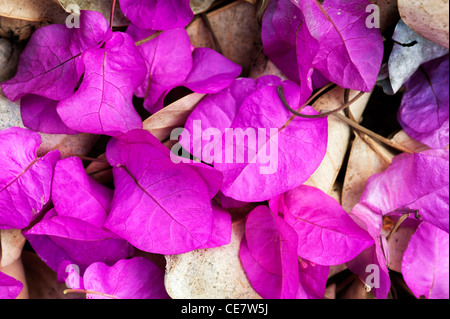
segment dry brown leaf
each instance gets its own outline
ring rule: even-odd
[[[200,14],[208,10],[214,2],[216,0],[191,0],[190,3],[191,8],[193,11],[195,15]]]
[[[342,296],[341,295],[340,299],[352,299],[356,300],[365,299],[375,299],[374,295],[370,292],[367,292],[362,282],[357,279],[355,279],[346,289]]]
[[[402,130],[395,134],[394,137],[391,139],[400,145],[416,153],[424,151],[430,149],[429,147],[423,144],[407,135],[405,131]]]
[[[18,20],[21,20],[35,22],[41,22],[46,21],[52,23],[63,23],[65,20],[67,15],[64,10],[53,1],[51,0],[0,0],[0,16]]]
[[[193,93],[180,99],[159,111],[151,116],[143,122],[143,128],[151,133],[162,142],[168,140],[173,129],[181,127],[185,125],[187,119],[196,106],[205,96],[204,94]]]
[[[397,23],[400,17],[398,11],[398,9],[397,0],[369,0],[370,2],[379,6],[380,10],[380,28],[381,32],[383,32],[390,28],[392,26]]]
[[[15,38],[19,41],[29,38],[35,29],[54,23],[64,23],[67,16],[67,13],[58,5],[51,0],[0,0],[0,36],[10,38]]]
[[[0,267],[6,267],[14,262],[21,257],[22,250],[26,240],[22,234],[21,230],[15,229],[4,229],[0,231]]]
[[[401,273],[401,266],[404,252],[408,246],[409,241],[411,237],[415,232],[415,229],[410,227],[400,227],[396,232],[392,234],[389,240],[389,261],[388,268],[395,271]]]
[[[109,23],[111,14],[112,2],[114,0],[54,0],[52,1],[61,5],[65,10],[70,11],[66,8],[71,5],[77,5],[80,10],[87,10],[101,12]],[[115,9],[114,13],[113,26],[117,27],[129,25],[129,21],[123,14],[121,10],[119,1],[116,1]]]
[[[0,83],[1,83],[13,77],[16,72],[17,67],[21,50],[16,43],[11,43],[8,39],[0,38]]]
[[[223,54],[232,61],[242,66],[244,74],[248,74],[251,65],[258,53],[258,48],[254,45],[257,41],[259,36],[259,29],[255,14],[256,10],[256,6],[247,2],[241,1],[236,1],[224,7],[206,14],[206,16],[217,39]],[[216,49],[210,32],[201,18],[198,17],[186,28],[191,40],[191,44],[195,47],[207,47]]]
[[[312,186],[320,189],[326,193],[330,193],[341,168],[350,142],[351,130],[348,125],[333,116],[329,116],[328,119],[329,128],[327,153],[320,166],[304,185]],[[322,96],[314,103],[313,107],[319,111],[329,111],[336,109],[344,104],[344,96],[345,88],[337,87]],[[367,93],[351,105],[350,109],[356,120],[360,120],[371,94]],[[349,97],[350,100],[356,96],[359,92],[351,91]]]
[[[44,263],[34,252],[24,251],[22,257],[30,299],[73,299],[74,295],[64,295],[63,292],[67,288],[65,283],[57,283],[57,274]],[[82,298],[84,295],[79,295],[75,298]]]
[[[398,6],[401,18],[408,26],[422,36],[444,47],[449,48],[449,0],[429,0],[425,1],[421,0],[398,0]]]
[[[357,204],[364,190],[368,178],[374,174],[383,172],[390,164],[394,156],[394,154],[384,147],[376,143],[368,137],[366,139],[373,142],[372,147],[370,145],[358,136],[356,136],[351,149],[344,181],[342,200],[342,207],[349,213],[356,204]],[[372,148],[373,146],[377,151]]]
[[[342,206],[348,213],[357,204],[364,190],[368,178],[374,174],[380,173],[387,169],[396,154],[391,151],[386,147],[376,142],[369,137],[365,136],[364,140],[357,135],[352,146],[344,181],[342,197]],[[414,152],[420,152],[429,149],[428,147],[415,140],[410,137],[402,130],[397,133],[391,140],[408,149]]]
[[[283,73],[281,70],[280,71],[270,59],[261,52],[252,64],[250,71],[249,77],[254,79],[258,79],[260,77],[267,75],[274,75],[280,77],[283,81],[288,79]]]
[[[259,299],[261,298],[252,288],[241,265],[239,257],[239,251],[240,243],[244,233],[244,223],[242,219],[241,221],[233,223],[233,229],[230,244],[220,247],[193,251],[185,254],[169,256],[166,256],[167,263],[165,281],[166,290],[171,297],[175,299]]]
[[[77,135],[51,134],[40,133],[42,139],[42,143],[36,154],[40,157],[52,150],[57,149],[60,151],[62,157],[65,157],[77,155],[81,155],[86,156],[91,150],[97,141],[98,139],[98,135],[83,133]]]
[[[0,267],[0,272],[1,272],[9,276],[14,278],[19,281],[23,283],[23,288],[19,295],[16,299],[29,299],[29,292],[24,269],[22,261],[22,258],[18,258],[18,259],[9,265],[5,267]]]

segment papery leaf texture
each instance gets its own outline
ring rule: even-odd
[[[407,134],[413,138],[432,148],[444,148],[449,146],[449,92],[448,88],[449,84],[449,58],[448,54],[446,56],[423,64],[405,84],[406,91],[403,96],[402,101],[398,115],[399,122]]]
[[[7,275],[2,272],[0,272],[0,299],[15,299],[20,293],[23,288],[23,283],[19,281],[14,278]]]
[[[332,197],[320,190],[314,187],[303,185],[282,195],[281,204],[278,208],[278,212],[282,213],[286,222],[296,231],[298,238],[298,254],[299,256],[315,263],[328,266],[342,264],[352,259],[365,249],[373,244],[373,240],[369,233],[356,224],[348,215],[339,203]]]
[[[371,176],[368,181],[360,201],[376,213],[382,215],[393,213],[401,214],[411,212],[411,218],[415,217],[415,213],[416,209],[421,219],[434,225],[449,233],[449,150],[429,150],[423,152],[412,154],[403,154],[394,158],[392,165],[382,173]]]
[[[53,151],[40,158],[35,155],[41,143],[41,138],[39,134],[23,128],[13,127],[0,132],[0,148],[2,152],[0,159],[0,229],[22,229],[28,226],[31,222],[41,211],[50,199],[52,179],[55,165],[61,155],[58,150]]]
[[[114,265],[109,266],[104,263],[99,262],[91,264],[86,270],[83,277],[84,290],[97,293],[87,293],[87,299],[108,299],[112,298],[123,299],[168,299],[169,297],[164,286],[164,270],[159,268],[151,261],[143,257],[136,257],[129,259],[118,260]]]
[[[72,95],[82,74],[77,64],[83,52],[92,48],[101,46],[111,35],[108,23],[101,13],[93,11],[82,11],[80,18],[80,28],[70,29],[65,25],[53,24],[39,29],[35,31],[20,58],[17,73],[13,78],[1,84],[2,91],[10,100],[15,101],[24,96],[30,94],[38,95],[54,100],[64,99]]]
[[[191,9],[189,0],[173,0],[169,1],[165,0],[144,0],[140,1],[128,0],[120,0],[120,5],[123,12],[128,19],[134,24],[140,28],[144,29],[161,30],[173,29],[187,26],[194,16],[193,12]]]
[[[266,76],[255,81],[248,79],[238,79],[230,87],[219,93],[209,96],[199,103],[186,122],[185,131],[181,136],[181,145],[195,156],[210,164],[223,173],[224,179],[221,190],[225,196],[244,202],[256,202],[270,199],[300,185],[307,180],[320,164],[326,152],[328,133],[328,122],[325,118],[317,119],[291,118],[292,114],[282,104],[277,92],[277,86],[282,85],[289,104],[293,106],[299,105],[300,90],[297,84],[290,81],[283,82],[275,76]],[[307,107],[302,111],[306,114],[318,114],[313,108]]]
[[[296,297],[299,284],[299,275],[297,253],[297,237],[295,231],[281,218],[271,212],[267,206],[257,206],[247,217],[245,227],[245,234],[240,246],[239,255],[242,264],[249,280],[252,286],[259,295],[266,299],[292,299]]]
[[[136,247],[147,252],[166,254],[177,254],[187,252],[205,245],[210,237],[213,229],[214,218],[212,206],[210,201],[215,194],[209,193],[211,188],[202,176],[202,171],[188,164],[181,163],[177,164],[172,161],[170,151],[166,148],[152,135],[144,130],[134,130],[116,139],[111,140],[107,148],[107,157],[109,162],[113,167],[115,191],[110,213],[105,224],[107,228],[126,239]],[[209,169],[205,169],[207,176],[211,176]],[[215,181],[214,185],[221,185]]]
[[[145,63],[132,38],[126,33],[115,32],[102,48],[97,48],[86,51],[82,56],[82,62],[85,70],[83,80],[78,90],[71,96],[61,101],[57,107],[57,111],[64,123],[73,130],[89,133],[115,136],[120,135],[134,129],[142,128],[142,121],[133,104],[133,94],[135,90],[144,80],[145,72]]]
[[[423,222],[418,227],[416,231],[411,238],[407,248],[404,253],[402,261],[402,274],[406,283],[416,297],[417,298],[425,297],[427,299],[449,299],[449,234],[427,222]]]

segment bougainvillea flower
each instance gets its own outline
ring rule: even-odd
[[[216,51],[209,48],[197,48],[192,51],[188,34],[185,29],[177,29],[164,32],[154,39],[139,46],[139,50],[146,61],[147,67],[147,75],[145,81],[138,88],[135,94],[139,97],[145,98],[144,103],[144,107],[152,113],[155,113],[164,107],[164,99],[171,89],[176,87],[183,86],[197,93],[204,94],[216,93],[228,87],[241,73],[242,67],[234,63]],[[132,28],[130,32],[135,39],[141,38],[146,32],[145,30],[141,31]]]
[[[382,173],[371,176],[368,181],[360,201],[362,203],[378,214],[383,215],[394,213],[402,214],[402,213],[418,211],[421,219],[430,223],[449,233],[449,150],[430,150],[419,153],[411,154],[403,154],[396,157],[390,167]],[[414,214],[410,217],[414,218]]]
[[[81,289],[85,291],[87,299],[168,299],[169,297],[164,286],[164,270],[160,269],[151,261],[143,257],[136,257],[129,259],[123,259],[118,261],[113,265],[109,266],[104,263],[98,262],[92,264],[87,268],[82,277],[82,282],[80,286],[70,287],[74,289]],[[72,273],[68,276],[77,276],[73,280],[69,278],[68,282],[79,282],[78,273]]]
[[[210,168],[203,164],[195,166],[183,163],[175,164],[172,160],[170,151],[161,144],[155,137],[145,130],[134,130],[122,136],[118,139],[113,139],[109,142],[106,153],[108,161],[113,167],[115,191],[110,213],[105,224],[107,228],[126,239],[136,247],[147,252],[166,254],[177,254],[187,252],[200,247],[207,243],[213,230],[214,216],[210,200],[215,196],[210,188],[215,188],[221,184],[203,177],[204,173],[208,177],[213,176]],[[216,186],[208,186],[209,182]],[[216,173],[217,178],[222,176]]]
[[[300,185],[307,180],[320,164],[326,152],[328,133],[328,123],[326,118],[317,119],[293,118],[291,113],[283,106],[277,91],[278,82],[277,77],[261,78],[256,84],[250,80],[238,80],[224,91],[199,103],[188,119],[185,127],[187,132],[181,135],[181,144],[186,149],[192,151],[194,156],[210,164],[223,173],[224,179],[221,190],[225,196],[244,202],[256,202],[270,199]],[[300,89],[296,84],[290,81],[281,82],[288,103],[295,107],[299,105]],[[307,107],[302,110],[307,114],[318,114],[312,107]]]
[[[70,29],[63,25],[55,24],[40,28],[34,32],[30,40],[20,58],[17,73],[13,78],[1,84],[5,96],[14,101],[26,95],[31,94],[42,96],[54,100],[61,100],[72,95],[82,74],[77,66],[77,62],[81,57],[82,53],[92,48],[101,46],[111,35],[108,23],[101,13],[92,11],[82,11],[80,18],[80,28]]]
[[[70,158],[59,161],[56,166],[53,183],[52,198],[55,208],[46,214],[43,219],[24,234],[38,254],[51,268],[57,271],[62,262],[69,261],[81,267],[86,267],[94,262],[100,261],[110,264],[120,259],[130,257],[134,250],[132,246],[122,238],[103,228],[103,225],[109,211],[113,193],[112,191],[94,180],[86,174],[81,160],[77,158]]]
[[[169,1],[165,0],[145,0],[141,1],[127,0],[120,0],[120,5],[123,12],[128,19],[134,24],[140,28],[144,29],[161,30],[173,29],[187,26],[194,16],[194,14],[191,9],[189,0],[173,0]]]
[[[85,221],[95,226],[102,227],[109,211],[111,202],[113,195],[113,191],[105,186],[97,182],[90,176],[86,174],[83,164],[80,158],[72,157],[59,161],[56,165],[53,181],[52,194],[52,201],[59,216],[67,216],[77,218]]]
[[[86,51],[82,56],[83,65],[85,70],[83,80],[78,90],[70,97],[61,101],[57,107],[57,111],[64,123],[73,130],[89,133],[116,136],[131,130],[142,127],[142,121],[133,105],[133,94],[135,90],[144,80],[145,72],[145,63],[132,38],[126,33],[115,32],[102,48],[97,48]]]
[[[30,94],[23,97],[22,96],[20,105],[21,115],[24,126],[34,131],[43,133],[54,134],[67,134],[72,135],[80,133],[67,127],[61,119],[56,109],[59,102],[40,96]]]
[[[432,148],[446,148],[449,144],[449,92],[448,88],[449,84],[449,55],[443,57],[424,64],[405,84],[406,91],[403,97],[398,116],[398,120],[407,134],[413,138]]]
[[[302,185],[302,186],[287,192],[279,197],[271,200],[271,204],[272,210],[283,214],[285,221],[296,231],[298,238],[298,255],[301,257],[320,265],[338,265],[346,262],[354,258],[362,251],[373,244],[373,240],[371,236],[354,222],[336,200],[322,191],[314,187]]]
[[[425,297],[427,299],[449,299],[449,234],[427,222],[422,222],[410,239],[408,246],[404,253],[402,261],[402,274],[406,283],[416,297],[417,298]]]
[[[346,88],[368,92],[373,89],[382,63],[384,48],[381,32],[378,28],[369,28],[366,24],[368,14],[366,10],[370,2],[366,0],[354,0],[350,1],[328,0],[323,1],[313,0],[293,1],[302,11],[310,35],[319,42],[319,48],[314,59],[313,67],[321,72],[328,80]],[[302,54],[302,49],[297,43],[297,55]],[[310,52],[309,46],[306,51]]]
[[[250,283],[255,290],[262,297],[268,299],[292,299],[296,297],[299,284],[299,274],[297,252],[297,236],[294,230],[281,218],[271,212],[267,206],[257,206],[247,217],[245,225],[245,234],[240,246],[239,256]]]
[[[358,256],[347,264],[350,270],[358,275],[371,287],[374,294],[377,298],[386,298],[390,288],[389,272],[387,266],[389,262],[389,252],[388,243],[385,236],[382,232],[382,215],[400,216],[404,214],[410,214],[412,218],[419,218],[434,225],[448,233],[449,221],[449,209],[448,150],[430,150],[415,154],[403,154],[394,158],[392,165],[382,173],[374,175],[367,181],[365,189],[359,203],[352,210],[351,214],[359,225],[368,231],[374,240],[374,245],[366,249]]]
[[[145,59],[147,69],[147,73],[145,79],[135,92],[135,95],[145,99],[145,104],[146,108],[153,111],[158,108],[162,108],[164,98],[168,91],[177,86],[185,80],[192,68],[193,62],[192,51],[189,36],[184,28],[164,31],[158,37],[139,46],[138,49]],[[133,27],[129,27],[127,31],[136,42],[148,36],[150,32]]]
[[[0,229],[22,229],[28,226],[33,219],[38,215],[50,199],[53,171],[56,163],[60,157],[60,153],[56,150],[51,152],[40,158],[35,155],[41,143],[41,138],[39,134],[26,129],[13,127],[0,132],[0,148],[2,152],[0,159]]]
[[[380,31],[376,28],[367,28],[366,23],[367,17],[366,8],[370,3],[366,0],[354,0],[343,3],[335,0],[327,0],[323,1],[311,0],[304,1],[272,0],[268,6],[263,20],[262,31],[262,39],[265,53],[290,79],[301,85],[302,91],[306,97],[302,102],[306,101],[314,86],[312,82],[314,78],[323,83],[322,77],[343,87],[363,91],[371,91],[375,84],[383,58],[383,43]]]
[[[1,272],[0,273],[0,299],[14,299],[19,295],[23,288],[23,283]]]

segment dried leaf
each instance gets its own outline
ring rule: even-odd
[[[67,14],[61,7],[50,0],[22,0],[18,1],[14,0],[0,0],[0,36],[7,37],[16,37],[20,41],[27,39],[35,29],[53,23],[64,23],[67,16]]]
[[[234,222],[230,244],[217,248],[197,250],[185,254],[169,256],[165,256],[167,261],[165,283],[166,289],[169,295],[175,299],[259,299],[261,298],[252,288],[241,265],[239,257],[239,249],[241,240],[244,234],[244,223],[243,220]]]
[[[57,278],[57,274],[45,264],[39,256],[35,253],[27,251],[24,251],[22,256],[29,293],[30,299],[72,299],[73,296],[63,294],[63,290],[69,288],[63,283],[58,283]]]
[[[215,46],[211,33],[206,25],[201,18],[197,18],[187,27],[187,31],[191,39],[191,42],[194,47],[207,47],[217,49],[230,60],[242,66],[244,74],[248,74],[251,65],[258,52],[257,48],[254,44],[257,40],[259,31],[255,14],[256,6],[244,1],[236,1],[228,5],[205,15],[216,38],[220,48]]]
[[[202,94],[193,93],[181,99],[180,99],[151,116],[143,122],[143,127],[161,141],[169,139],[172,130],[179,127],[183,127],[188,117],[199,102],[206,96]]]
[[[65,19],[67,15],[62,8],[51,0],[0,0],[0,16],[20,20],[31,21],[33,22],[46,21],[54,23],[62,23]]]
[[[326,155],[320,166],[305,184],[319,188],[326,193],[330,193],[340,170],[350,141],[350,135],[351,131],[347,124],[332,116],[328,117],[328,146]],[[313,106],[317,111],[330,111],[337,108],[344,103],[344,88],[337,87],[321,97]],[[352,105],[350,109],[356,120],[360,120],[371,94],[365,94]],[[349,98],[351,99],[359,93],[355,91],[351,91]]]
[[[415,228],[407,227],[400,227],[396,232],[391,235],[389,242],[389,261],[388,268],[401,273],[401,270],[403,255],[407,247],[411,237],[415,232]]]
[[[343,208],[348,212],[358,203],[363,191],[368,178],[374,174],[384,171],[390,164],[394,156],[395,155],[381,145],[375,142],[367,136],[370,144],[357,136],[356,137],[352,145],[349,159],[343,187],[342,204]],[[372,147],[376,148],[376,152],[373,148]]]
[[[385,32],[388,29],[394,24],[398,21],[399,17],[398,9],[397,0],[369,0],[370,2],[379,6],[380,10],[380,28],[381,32]]]
[[[70,11],[70,5],[77,5],[80,10],[88,10],[100,12],[104,15],[107,20],[110,21],[110,16],[112,4],[113,0],[52,0],[55,2],[59,3],[65,10]],[[120,7],[119,1],[116,1],[113,22],[113,26],[118,27],[122,26],[126,26],[129,24],[129,20],[125,17]]]
[[[206,11],[211,7],[215,0],[191,0],[190,3],[191,8],[196,16],[196,14],[200,14]]]
[[[426,1],[426,5],[423,0],[398,0],[398,6],[401,18],[415,31],[422,36],[444,47],[449,48],[449,0],[430,0]]]
[[[21,230],[15,229],[4,229],[0,231],[0,245],[1,243],[0,252],[0,267],[6,267],[14,262],[21,257],[22,249],[26,241],[24,236],[22,235]]]
[[[8,40],[0,37],[0,83],[9,79],[15,74],[17,67],[21,50],[16,43],[12,43]]]

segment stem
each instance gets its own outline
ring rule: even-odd
[[[113,25],[114,15],[116,3],[116,0],[112,0],[111,12],[110,17],[110,27],[112,31]]]
[[[390,242],[389,241],[392,235],[393,234],[397,231],[401,224],[409,217],[411,213],[407,213],[403,215],[399,218],[399,219],[394,227],[391,231],[386,237],[386,241]]]
[[[324,113],[322,113],[318,115],[309,115],[303,114],[292,109],[287,102],[283,90],[283,86],[278,86],[280,87],[277,87],[278,94],[283,104],[290,112],[299,117],[301,117],[311,119],[324,118],[334,114],[343,110],[349,107],[361,97],[366,93],[362,92],[361,92],[349,102],[345,103],[340,107],[334,110]],[[306,105],[308,105],[309,101],[308,101]]]
[[[108,164],[110,163],[106,160],[108,159],[100,158],[96,158],[88,157],[83,155],[75,154],[71,154],[62,156],[63,158],[76,157],[77,157],[83,160],[94,162],[98,162]]]
[[[413,154],[414,153],[410,150],[397,143],[386,138],[360,125],[354,121],[353,121],[347,117],[338,113],[333,114],[333,115],[347,124],[354,129],[363,133],[397,150],[401,152],[404,152],[409,154]]]
[[[121,299],[116,296],[104,293],[93,291],[81,289],[67,289],[63,291],[64,296],[65,295],[69,293],[70,293],[89,294],[102,296],[105,297],[112,299]]]
[[[150,36],[134,43],[136,44],[134,45],[139,46],[154,39],[160,35],[163,31],[161,30],[159,31],[157,31]]]
[[[347,103],[345,103],[339,108],[330,112],[324,113],[317,115],[308,115],[297,112],[292,109],[287,102],[283,91],[283,87],[279,86],[277,89],[280,99],[283,104],[294,116],[298,116],[304,118],[308,118],[312,119],[326,117],[332,115],[344,122],[354,129],[359,131],[399,151],[410,154],[414,153],[412,151],[395,142],[388,139],[360,125],[346,116],[339,113],[338,112],[346,109],[364,94],[364,92],[360,92],[357,96]]]

